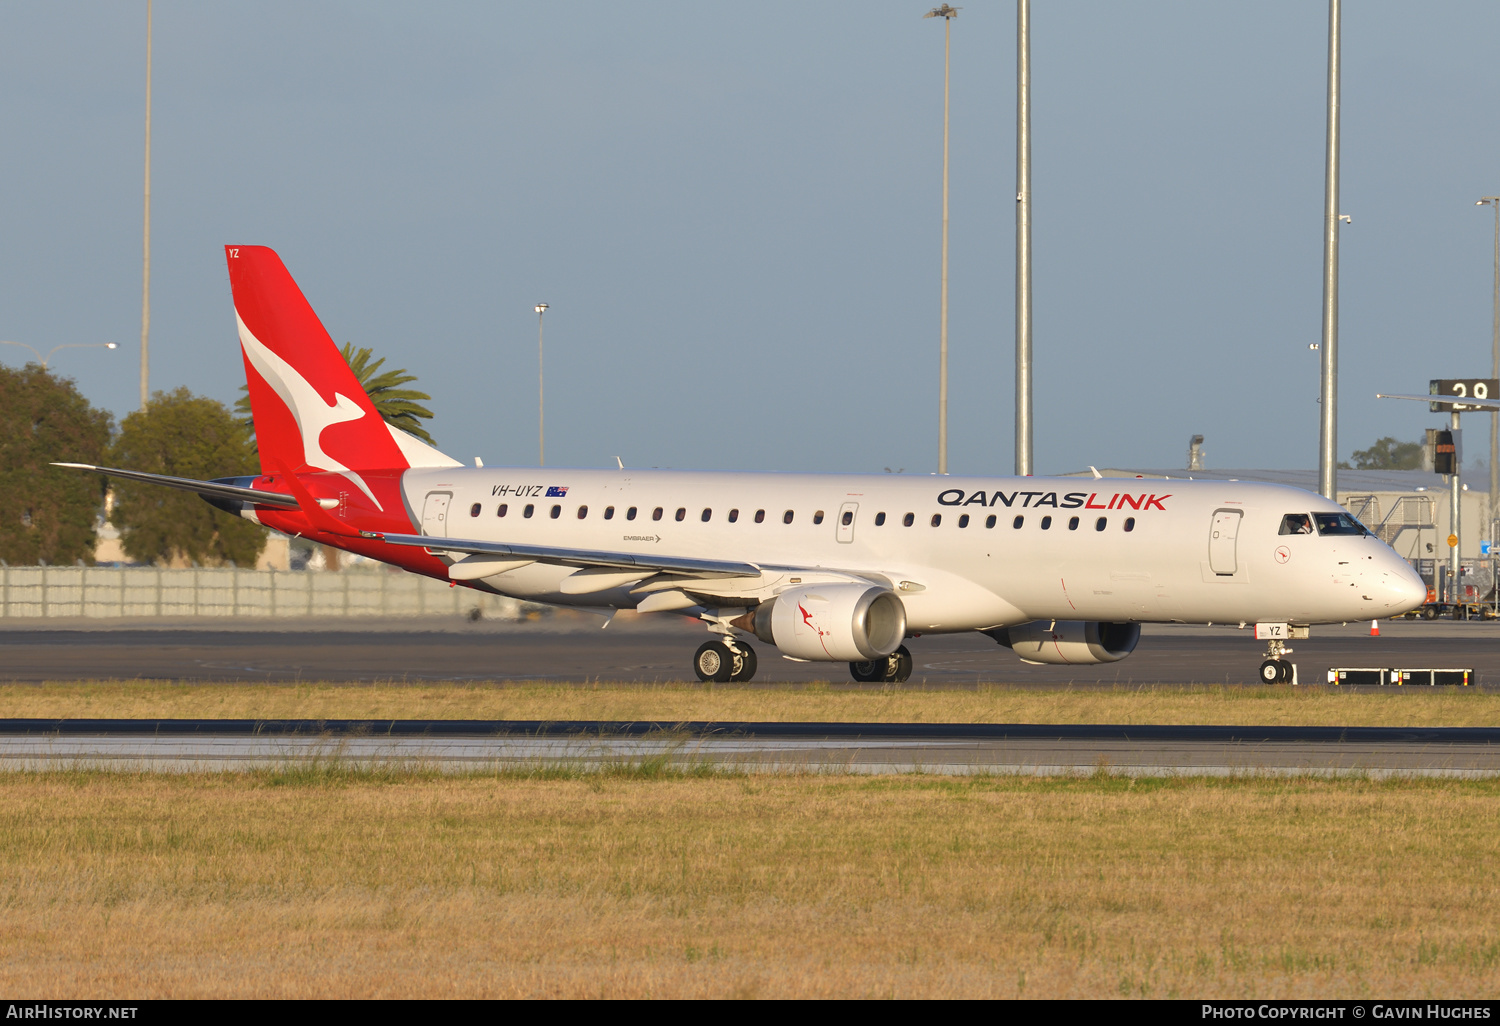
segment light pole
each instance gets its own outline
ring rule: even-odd
[[[930,10],[923,18],[942,18],[945,23],[944,116],[943,131],[942,238],[940,320],[939,403],[938,474],[948,473],[948,269],[949,243],[949,122],[950,106],[949,77],[951,46],[951,21],[959,11],[945,2],[941,7]]]
[[[147,0],[146,88],[145,93],[145,116],[143,246],[143,284],[140,371],[140,397],[142,410],[147,406],[149,399],[149,335],[150,313],[149,305],[150,265],[151,100],[152,16],[152,0]]]
[[[1490,196],[1477,200],[1476,205],[1491,205],[1495,214],[1494,257],[1492,313],[1492,377],[1500,378],[1500,197]],[[1497,505],[1500,501],[1500,415],[1491,410],[1489,469],[1489,504],[1491,521],[1496,518]]]
[[[1340,0],[1329,0],[1328,78],[1325,189],[1324,277],[1320,388],[1319,492],[1327,498],[1336,501],[1337,441],[1338,305],[1339,189],[1340,127]]]
[[[543,344],[543,324],[545,312],[550,306],[546,303],[538,303],[534,308],[538,316],[538,371],[539,393],[539,466],[545,466],[544,427]]]
[[[1031,187],[1031,156],[1030,111],[1031,86],[1029,36],[1029,0],[1017,0],[1017,176],[1015,296],[1015,475],[1030,476],[1034,473],[1032,374]]]
[[[74,344],[61,344],[50,349],[45,356],[36,348],[27,343],[4,340],[0,340],[0,344],[19,346],[30,350],[37,355],[41,367],[46,370],[53,355],[61,349],[72,348],[106,348],[112,350],[118,347],[116,343]]]

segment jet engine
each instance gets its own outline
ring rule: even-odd
[[[1139,641],[1141,626],[1137,623],[1116,623],[1085,621],[1033,621],[1006,628],[998,628],[984,632],[1002,645],[1011,649],[1025,662],[1035,664],[1078,665],[1118,661],[1131,653]]]
[[[749,631],[794,658],[824,661],[866,661],[890,655],[903,643],[907,623],[903,603],[893,591],[871,585],[852,583],[837,583],[822,585],[808,585],[784,591],[732,622],[736,626]]]

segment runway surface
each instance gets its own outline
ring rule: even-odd
[[[651,723],[482,721],[0,720],[0,770],[98,768],[134,771],[179,772],[282,767],[316,762],[355,766],[400,765],[452,772],[563,767],[587,771],[659,761],[681,768],[703,767],[744,772],[892,773],[1074,775],[1099,772],[1130,776],[1319,775],[1485,777],[1500,775],[1500,728],[1404,728],[816,723]]]
[[[230,681],[584,681],[655,682],[691,680],[691,653],[709,636],[701,624],[678,617],[621,616],[601,631],[602,616],[562,614],[538,623],[469,623],[452,619],[310,623],[197,621],[16,621],[0,622],[0,681],[27,682],[109,679],[152,679],[191,682]],[[940,686],[996,681],[1035,686],[1218,683],[1254,683],[1263,648],[1247,629],[1146,625],[1137,651],[1120,662],[1077,667],[1028,666],[983,635],[926,636],[908,641],[916,663],[912,683]],[[1314,636],[1293,646],[1303,683],[1319,683],[1330,666],[1474,667],[1480,683],[1500,682],[1500,623],[1406,622],[1382,624],[1383,638],[1370,638],[1368,623],[1314,628]],[[773,647],[756,644],[761,661],[756,683],[848,681],[843,664],[798,663],[779,658]]]

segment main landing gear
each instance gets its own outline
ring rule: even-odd
[[[694,669],[701,682],[743,682],[751,680],[757,669],[757,657],[752,647],[727,635],[721,640],[712,640],[703,644],[697,651],[694,658]]]
[[[869,661],[851,662],[849,666],[851,675],[856,682],[885,683],[902,683],[908,680],[913,670],[913,659],[908,649],[903,644],[895,652],[888,656]]]

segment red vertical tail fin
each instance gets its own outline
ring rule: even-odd
[[[263,468],[283,465],[295,472],[324,471],[342,474],[375,502],[375,496],[360,474],[360,470],[401,469],[416,465],[459,465],[436,451],[386,424],[283,263],[271,248],[256,246],[226,246],[226,255],[258,445],[263,455]]]

